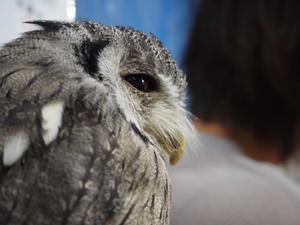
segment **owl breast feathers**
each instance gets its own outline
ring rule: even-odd
[[[191,129],[184,104],[186,83],[184,75],[168,52],[156,38],[130,28],[109,26],[90,22],[66,23],[51,21],[35,21],[30,23],[38,25],[41,29],[26,33],[21,37],[5,45],[0,52],[0,224],[169,224],[170,192],[170,185],[165,162],[176,163],[182,155],[187,134]]]

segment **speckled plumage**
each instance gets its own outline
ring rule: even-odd
[[[1,156],[0,169],[0,224],[164,224],[169,224],[170,184],[165,164],[169,156],[176,153],[181,136],[188,128],[184,103],[184,96],[186,83],[184,76],[173,59],[157,39],[130,28],[108,26],[89,22],[67,23],[44,21],[35,21],[42,29],[26,33],[20,38],[4,46],[0,51],[0,152]],[[129,74],[146,74],[152,76],[157,82],[157,89],[151,92],[141,92],[123,79]],[[23,145],[29,143],[25,152],[12,153],[18,144]],[[2,160],[4,153],[7,160]]]

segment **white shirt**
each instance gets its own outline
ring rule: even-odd
[[[223,139],[201,133],[201,145],[199,155],[195,157],[188,156],[174,168],[170,168],[172,183],[172,200],[171,225],[194,225],[198,224],[203,225],[300,225],[300,186],[291,179],[288,176],[281,167],[272,165],[268,163],[257,162],[248,158],[241,153],[237,146]]]

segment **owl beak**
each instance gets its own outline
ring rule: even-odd
[[[185,140],[184,135],[180,133],[177,138],[173,138],[167,137],[169,138],[164,137],[159,139],[160,144],[162,145],[164,149],[168,154],[170,158],[170,164],[173,165],[177,164],[178,161],[182,158],[184,151],[185,144]]]

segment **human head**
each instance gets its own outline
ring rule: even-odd
[[[192,99],[192,112],[202,120],[207,122],[212,121],[217,121],[248,132],[260,141],[275,141],[282,145],[282,157],[290,155],[295,146],[293,142],[295,133],[299,129],[300,111],[300,1],[294,0],[201,0],[199,6],[199,10],[192,31],[189,44],[187,48],[185,60]]]

